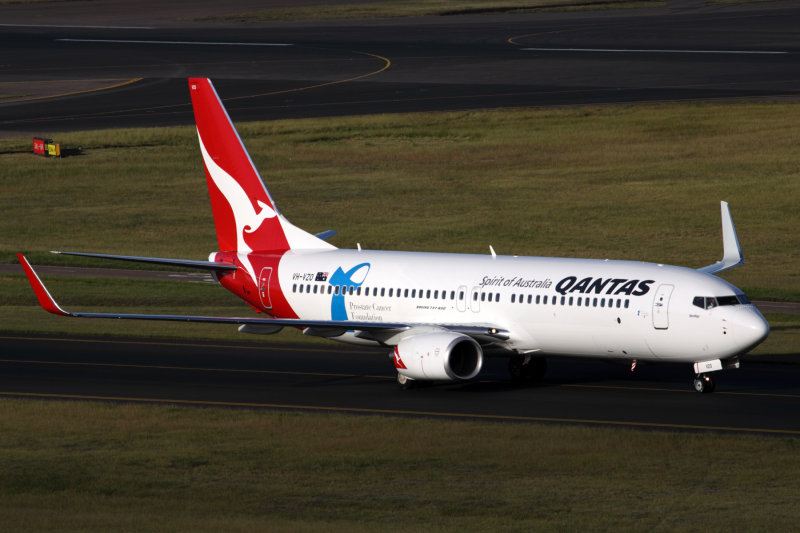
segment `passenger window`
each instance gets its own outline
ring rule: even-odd
[[[485,301],[486,299],[486,293],[481,293],[481,301]]]
[[[548,302],[548,296],[546,295],[544,295],[543,300],[543,304],[547,304]],[[539,303],[538,301],[539,297],[537,295],[537,303]]]
[[[510,301],[512,302],[510,303],[515,303],[515,301],[516,295],[512,293]]]
[[[541,300],[541,296],[537,294],[536,296],[536,300],[535,301],[537,305],[540,304]],[[545,302],[546,304],[546,301]]]
[[[573,306],[573,297],[571,297],[573,296],[569,297],[569,306]]]
[[[529,304],[533,303],[532,302],[532,295],[528,295],[527,302]]]
[[[297,292],[297,284],[293,284],[293,287],[292,292]]]
[[[565,305],[566,298],[567,297],[563,296],[561,298],[561,304],[562,306]]]

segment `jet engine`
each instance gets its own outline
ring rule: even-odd
[[[406,377],[418,380],[442,380],[455,381],[468,380],[476,376],[481,371],[483,360],[483,352],[479,344],[472,338],[463,334],[448,332],[415,335],[399,342],[394,351],[394,362],[398,372]]]

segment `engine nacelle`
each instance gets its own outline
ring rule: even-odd
[[[394,349],[394,361],[397,371],[401,374],[416,380],[443,380],[454,381],[467,380],[476,376],[481,371],[483,360],[483,352],[479,344],[473,338],[459,333],[442,332],[416,335],[402,340]]]

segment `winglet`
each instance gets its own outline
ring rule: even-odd
[[[723,259],[711,265],[698,269],[700,271],[709,274],[714,274],[740,265],[744,263],[743,256],[738,238],[729,208],[728,203],[722,200],[721,205],[722,228],[723,240]]]
[[[65,311],[58,305],[42,282],[37,274],[33,269],[27,259],[21,254],[17,252],[17,256],[34,291],[41,306],[47,311],[51,313],[63,316],[71,316],[71,313]]]

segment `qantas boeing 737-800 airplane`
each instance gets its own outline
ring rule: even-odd
[[[312,235],[291,224],[277,209],[209,79],[191,78],[189,85],[220,251],[201,261],[65,252],[58,253],[192,267],[212,271],[220,284],[269,317],[221,317],[67,312],[57,304],[23,255],[17,255],[42,306],[49,312],[65,316],[210,322],[239,324],[241,332],[270,335],[285,327],[297,327],[305,333],[352,343],[385,346],[390,350],[399,383],[404,387],[426,381],[465,381],[478,376],[485,356],[507,356],[513,379],[529,383],[543,378],[547,356],[575,356],[635,361],[683,362],[694,365],[696,391],[711,392],[715,387],[709,373],[739,366],[739,358],[765,339],[770,327],[740,289],[713,275],[744,262],[727,203],[721,202],[724,259],[701,270],[643,262],[514,256],[479,255],[338,249],[324,240],[329,234]]]

